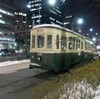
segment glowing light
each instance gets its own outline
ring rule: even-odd
[[[93,30],[91,27],[90,29],[91,33]]]
[[[54,5],[56,2],[56,0],[49,0],[49,3],[50,5]]]
[[[28,3],[27,8],[31,8],[31,4],[30,6]]]
[[[95,42],[96,40],[95,36],[92,40]]]
[[[99,45],[96,47],[98,51],[99,49],[100,51],[100,45]]]
[[[83,19],[81,18],[77,20],[78,25],[79,24],[83,24]]]
[[[98,33],[95,34],[98,35]]]

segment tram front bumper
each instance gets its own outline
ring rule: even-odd
[[[54,69],[55,66],[54,65],[44,64],[31,63],[29,65],[30,70],[31,69],[38,68],[43,69],[50,70]]]

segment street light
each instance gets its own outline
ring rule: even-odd
[[[56,2],[56,0],[49,0],[49,3],[50,5],[54,5]]]
[[[97,40],[95,36],[94,38],[93,36],[92,41],[96,42],[96,40]]]
[[[90,28],[91,33],[93,30],[93,28]]]
[[[85,21],[81,18],[77,19],[77,24],[79,25],[78,28],[78,32],[82,32],[82,26],[81,26],[84,22]]]
[[[83,24],[83,19],[81,18],[80,17],[77,21],[77,22],[79,25]]]
[[[41,16],[40,17],[41,11],[40,13],[41,8],[41,5],[43,6],[44,5],[49,4],[47,3],[43,3],[45,4],[40,4],[39,5],[39,26],[40,24],[40,18]],[[56,2],[56,0],[49,0],[49,2],[50,5],[54,5]]]
[[[81,18],[76,19],[76,17],[71,24],[71,29],[74,30],[74,26],[82,25],[84,22],[85,21]],[[79,33],[80,32],[82,32],[82,30],[80,28],[82,26],[77,27],[79,28]]]
[[[96,33],[96,37],[98,34],[99,33]]]

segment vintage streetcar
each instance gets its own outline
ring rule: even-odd
[[[35,26],[31,29],[30,42],[30,67],[31,69],[35,68],[39,68],[43,69],[52,70],[56,72],[58,72],[68,70],[74,66],[74,64],[83,62],[89,60],[93,59],[93,47],[94,45],[92,41],[85,37],[73,31],[57,25],[49,24],[42,24],[44,25],[39,25]]]

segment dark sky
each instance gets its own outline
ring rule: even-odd
[[[95,0],[66,0],[66,10],[65,11],[66,15],[72,15],[75,17],[73,18],[78,17],[82,17],[85,21],[84,26],[86,30],[90,30],[88,29],[92,27],[93,29],[94,27],[94,31],[95,33],[98,32],[99,34],[100,30],[100,8],[96,6],[96,4]]]
[[[14,1],[14,5],[16,8],[16,9],[24,11],[27,9],[27,6],[26,6],[28,2],[28,0],[12,0]]]
[[[95,6],[96,4],[94,1],[96,0],[66,0],[65,11],[66,15],[72,15],[75,17],[73,18],[80,17],[81,17],[85,20],[84,25],[85,29],[87,30],[92,27],[94,28],[94,32],[98,32],[99,34],[100,30],[100,6],[99,8]],[[17,8],[16,9],[23,11],[26,11],[27,7],[26,8],[27,3],[29,0],[0,0],[1,1],[6,2],[8,1],[9,4],[13,2],[11,1],[15,1],[14,2],[13,6]]]
[[[17,10],[21,10],[24,11],[28,8],[26,6],[28,2],[28,0],[0,0],[1,3],[4,3],[13,7],[17,9]]]

